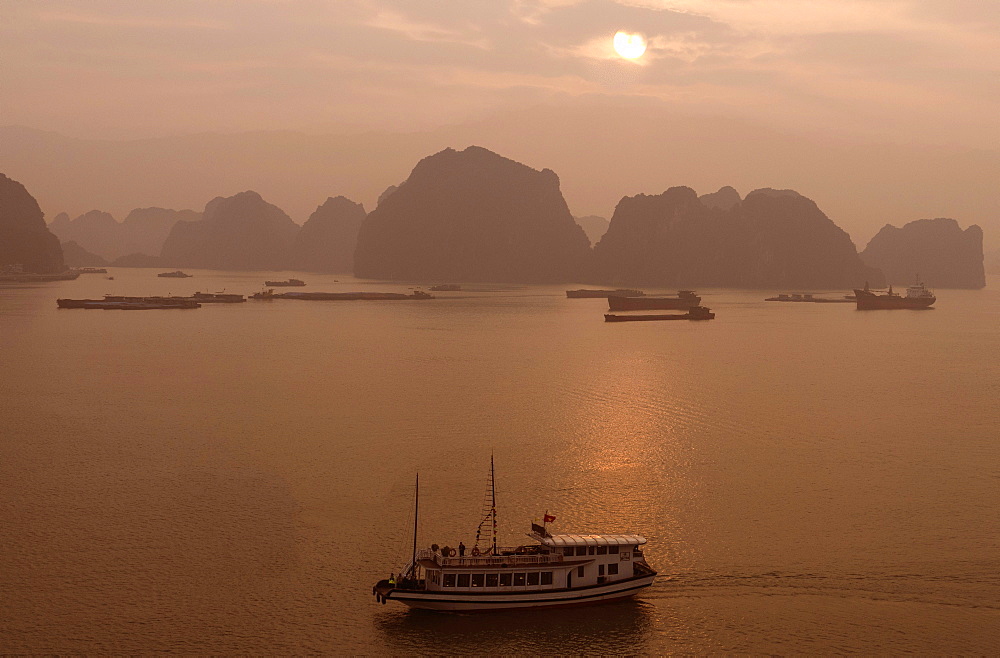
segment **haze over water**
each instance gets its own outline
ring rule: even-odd
[[[198,272],[184,281],[156,279],[154,270],[114,270],[115,282],[92,276],[55,284],[24,284],[0,289],[0,361],[3,365],[0,546],[0,648],[7,652],[389,653],[759,653],[904,652],[988,654],[1000,652],[1000,522],[996,513],[1000,371],[996,353],[1000,298],[995,287],[976,291],[940,290],[932,311],[858,312],[850,304],[769,304],[761,300],[775,291],[699,290],[718,318],[710,322],[605,324],[603,299],[566,300],[563,286],[475,286],[428,301],[335,303],[279,301],[136,313],[56,309],[55,298],[204,291],[252,292],[275,273]],[[662,576],[632,602],[576,609],[466,616],[422,614],[374,602],[370,585],[405,563],[410,551],[414,473],[421,474],[420,545],[471,543],[479,518],[491,452],[495,455],[502,543],[519,544],[532,519],[549,510],[557,532],[636,532],[649,538],[646,557]],[[406,286],[291,273],[310,282],[310,290],[404,290]]]

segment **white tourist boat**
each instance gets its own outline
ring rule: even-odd
[[[633,534],[550,534],[546,525],[556,519],[546,513],[542,525],[531,523],[531,543],[513,547],[497,547],[493,461],[483,520],[476,534],[477,540],[467,553],[459,554],[455,548],[433,546],[426,549],[416,549],[416,515],[414,525],[414,543],[412,560],[399,576],[379,581],[372,589],[379,602],[398,601],[414,608],[456,612],[584,605],[629,597],[652,584],[657,573],[646,561],[641,547],[647,543],[645,537]]]

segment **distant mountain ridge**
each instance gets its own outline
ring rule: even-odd
[[[158,256],[167,237],[174,224],[179,221],[196,221],[202,214],[191,210],[176,210],[150,207],[133,209],[120,224],[110,213],[94,210],[90,211],[71,220],[66,213],[59,213],[49,225],[49,229],[59,237],[62,242],[73,242],[85,250],[110,261],[125,255],[138,254]]]

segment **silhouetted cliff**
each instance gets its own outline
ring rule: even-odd
[[[589,254],[589,244],[585,233],[574,221],[560,191],[558,177],[549,169],[538,171],[474,145],[460,152],[449,148],[419,161],[406,182],[371,211],[361,228],[355,258],[355,273],[358,277],[432,281],[539,282],[571,281],[577,278]]]
[[[159,255],[163,245],[174,225],[179,221],[196,221],[202,218],[202,213],[190,209],[178,210],[154,207],[132,209],[121,224],[122,232],[120,251],[116,256],[136,254]]]
[[[591,244],[596,244],[606,232],[609,226],[609,222],[606,218],[594,215],[589,216],[577,217],[573,218],[579,226],[583,229]]]
[[[0,266],[20,265],[24,271],[34,273],[58,273],[65,269],[62,250],[58,238],[47,228],[43,214],[37,202],[20,183],[0,173]]]
[[[716,192],[702,195],[698,198],[704,205],[710,208],[722,210],[729,210],[739,204],[742,200],[737,190],[730,186],[724,186]]]
[[[791,190],[758,189],[736,203],[726,187],[708,198],[709,208],[690,187],[672,187],[661,195],[626,197],[619,202],[607,233],[594,248],[594,280],[604,283],[678,287],[712,286],[777,289],[851,288],[865,283],[881,284],[880,272],[863,265],[849,236],[822,213],[812,201]]]
[[[353,260],[359,229],[366,216],[363,206],[342,196],[330,198],[314,211],[293,240],[287,268],[314,272],[345,273],[353,273]]]
[[[74,241],[68,241],[61,244],[64,257],[64,261],[67,267],[103,267],[109,263],[103,258],[86,250]]]
[[[192,210],[176,210],[157,208],[133,209],[123,222],[119,223],[111,214],[96,210],[90,211],[72,220],[64,213],[59,213],[48,228],[64,242],[74,242],[87,251],[109,260],[115,259],[126,254],[140,253],[158,255],[168,234],[177,221],[197,221],[202,215]]]
[[[179,221],[173,227],[162,248],[161,259],[166,266],[217,269],[250,270],[283,269],[287,260],[289,248],[299,228],[281,209],[264,201],[257,192],[248,191],[226,198],[218,197],[207,203],[201,221]]]
[[[986,284],[985,279],[982,229],[977,225],[972,225],[963,231],[954,219],[939,218],[913,221],[900,228],[887,224],[871,240],[860,256],[866,263],[882,270],[888,282],[894,285],[912,284],[918,276],[930,287],[955,288],[983,288]]]

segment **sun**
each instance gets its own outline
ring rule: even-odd
[[[622,57],[626,59],[636,59],[642,56],[646,52],[647,46],[645,38],[640,33],[628,33],[623,31],[619,31],[614,35],[613,42],[614,50]]]

